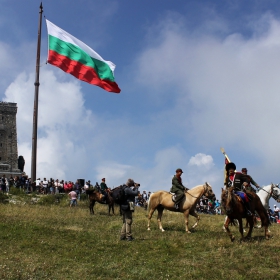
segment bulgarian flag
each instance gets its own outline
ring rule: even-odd
[[[114,79],[114,74],[115,64],[110,61],[106,61],[96,52],[84,43],[47,20],[46,21],[47,25],[49,46],[47,62],[55,66],[72,75],[78,79],[100,87],[110,92],[120,93],[120,89]]]

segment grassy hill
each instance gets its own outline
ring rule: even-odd
[[[240,243],[236,240],[233,244],[222,228],[224,216],[201,215],[201,220],[196,230],[189,234],[185,233],[183,214],[164,211],[163,220],[164,234],[157,227],[155,212],[152,221],[151,232],[147,231],[147,212],[141,208],[137,208],[134,214],[133,229],[133,235],[136,241],[130,242],[118,240],[123,219],[118,215],[108,217],[106,205],[95,205],[95,215],[90,216],[86,201],[82,201],[76,209],[69,209],[66,198],[58,205],[0,204],[0,279],[158,279],[279,279],[280,231],[280,225],[272,225],[270,229],[274,237],[266,242],[263,229],[254,229],[252,241]],[[239,237],[238,228],[231,227],[238,241]],[[195,223],[192,217],[190,223]]]

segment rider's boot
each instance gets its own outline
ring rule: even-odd
[[[246,215],[248,216],[252,216],[253,215],[251,211],[251,208],[249,203],[246,203],[245,207],[246,211]]]
[[[178,210],[179,210],[179,205],[180,201],[179,203],[175,203],[174,206],[175,209]]]

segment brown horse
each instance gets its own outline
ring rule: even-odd
[[[233,186],[227,190],[222,190],[221,201],[222,205],[226,212],[227,216],[224,226],[232,242],[236,238],[232,234],[229,229],[229,225],[234,219],[238,220],[239,224],[239,231],[241,235],[241,241],[245,241],[243,229],[242,218],[246,218],[249,224],[249,231],[245,238],[250,238],[251,236],[254,224],[254,219],[253,215],[248,217],[246,214],[246,210],[243,203],[239,197],[233,193]],[[246,192],[251,199],[250,206],[253,213],[256,211],[258,213],[262,223],[262,225],[265,229],[265,238],[269,240],[269,235],[268,230],[269,220],[265,209],[261,202],[260,198],[253,192]]]
[[[101,204],[107,204],[109,208],[109,216],[112,208],[112,210],[113,216],[114,214],[114,201],[112,197],[111,196],[111,192],[108,188],[106,200],[105,202],[103,198],[105,196],[95,188],[93,189],[88,189],[86,192],[87,195],[88,193],[89,203],[90,214],[94,214],[94,210],[93,209],[96,201],[97,202]]]
[[[148,230],[150,230],[150,223],[153,213],[157,208],[158,214],[157,219],[160,231],[164,232],[161,222],[162,215],[165,208],[170,211],[179,212],[183,213],[185,218],[186,232],[190,233],[188,228],[188,224],[189,214],[190,214],[196,218],[196,222],[192,228],[196,227],[200,218],[195,211],[196,205],[202,195],[204,195],[209,198],[215,198],[215,194],[213,193],[212,188],[207,182],[203,185],[199,185],[189,190],[185,191],[185,196],[179,205],[179,209],[177,211],[174,207],[174,203],[172,200],[172,194],[166,191],[159,191],[151,194],[148,204],[149,211],[148,218]]]

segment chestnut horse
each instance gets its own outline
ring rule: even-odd
[[[208,198],[214,198],[215,200],[215,195],[212,190],[212,188],[207,182],[203,185],[199,185],[189,190],[185,191],[185,196],[179,205],[179,209],[177,211],[174,207],[174,203],[172,200],[172,194],[166,191],[159,191],[152,193],[149,199],[148,206],[149,211],[148,218],[148,230],[150,230],[150,223],[153,213],[157,208],[158,214],[157,219],[160,231],[164,232],[161,222],[163,211],[165,209],[176,212],[180,212],[184,214],[185,220],[186,232],[190,233],[188,228],[188,224],[189,214],[190,214],[196,218],[196,222],[192,228],[196,227],[200,218],[195,211],[197,203],[202,195],[204,195]]]
[[[226,212],[227,216],[224,226],[232,242],[236,238],[232,234],[229,229],[229,224],[234,221],[234,219],[238,220],[239,224],[239,231],[241,235],[241,240],[243,241],[245,240],[243,230],[242,218],[246,218],[249,224],[249,231],[245,238],[250,238],[251,236],[254,224],[254,219],[253,215],[249,216],[246,215],[246,210],[243,203],[239,197],[233,192],[234,188],[232,187],[226,190],[222,190],[221,201],[222,205]],[[255,210],[261,219],[262,225],[265,229],[265,238],[269,240],[269,236],[268,229],[269,221],[268,216],[264,207],[259,197],[253,192],[248,192],[247,194],[251,199],[250,204],[252,214]]]
[[[106,201],[103,200],[104,195],[95,188],[91,189],[86,190],[86,194],[88,194],[89,202],[90,202],[89,204],[90,214],[94,214],[94,210],[93,209],[96,201],[97,202],[101,204],[107,204],[109,207],[109,216],[112,208],[112,210],[113,216],[114,214],[114,201],[110,193],[111,193],[110,189],[108,189],[107,194]]]

